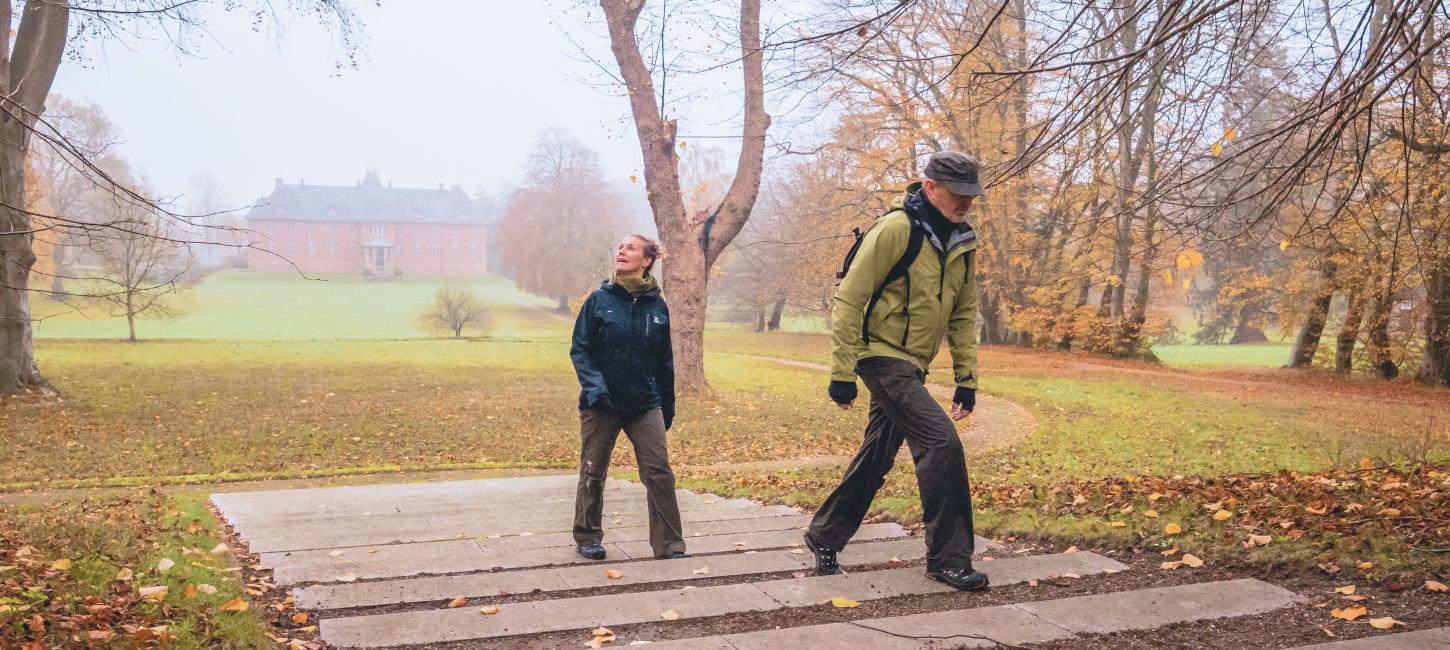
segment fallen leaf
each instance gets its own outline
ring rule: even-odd
[[[51,565],[51,569],[58,571],[70,571],[73,562],[69,559],[57,559]]]
[[[165,599],[169,591],[169,587],[165,585],[159,585],[155,586],[143,587],[136,591],[141,596],[143,600],[154,602],[160,602]]]
[[[1161,552],[1161,556],[1168,557],[1176,554],[1180,551],[1176,546],[1165,550]]]
[[[1250,534],[1248,537],[1248,542],[1255,546],[1265,546],[1271,543],[1272,539],[1270,535],[1260,535]]]
[[[1360,605],[1356,605],[1342,609],[1336,608],[1330,611],[1333,617],[1349,621],[1355,620],[1367,614],[1367,607]]]
[[[201,593],[205,593],[209,595],[213,595],[217,593],[218,589],[214,586],[207,583],[197,584],[197,588]]]
[[[1184,554],[1182,557],[1183,564],[1192,568],[1197,568],[1203,566],[1204,561],[1197,557],[1191,554]]]
[[[1074,545],[1073,545],[1064,551],[1064,553],[1075,553],[1079,551],[1078,547]]]
[[[1221,509],[1214,514],[1213,519],[1221,522],[1232,518],[1233,512],[1225,509]]]
[[[1356,585],[1351,584],[1344,586],[1335,588],[1334,591],[1335,593],[1345,595],[1353,595],[1356,591]]]
[[[121,582],[130,581],[134,576],[133,571],[128,567],[121,569],[117,574],[114,579]]]
[[[1179,561],[1165,561],[1160,564],[1160,568],[1166,570],[1172,570],[1180,567],[1184,564]]]
[[[903,564],[903,560],[896,556],[892,556],[888,561],[888,563],[893,564]]]
[[[1159,517],[1159,513],[1155,510],[1149,510],[1145,511],[1144,516],[1151,519],[1155,519]]]
[[[1181,533],[1182,529],[1180,525],[1176,523],[1170,523],[1164,526],[1164,533],[1168,535],[1176,535]]]
[[[468,599],[464,596],[459,596],[448,602],[447,608],[458,608],[464,606]]]
[[[1342,596],[1343,600],[1351,602],[1360,602],[1366,600],[1366,597],[1359,595],[1351,595],[1347,596]]]
[[[1371,619],[1369,622],[1371,626],[1377,629],[1390,629],[1396,626],[1406,626],[1406,624],[1391,617],[1382,617],[1384,618]]]
[[[1427,580],[1424,584],[1425,589],[1432,592],[1443,593],[1450,591],[1450,587],[1440,582],[1432,580]]]
[[[228,552],[229,548],[225,543],[220,543],[212,549],[210,553],[218,555]]]
[[[709,574],[709,566],[703,566],[693,570],[692,573],[696,575],[705,575]]]
[[[1109,523],[1109,527],[1117,528],[1126,527],[1127,523],[1122,521],[1114,521]]]
[[[1305,509],[1306,512],[1317,515],[1323,515],[1327,513],[1327,507],[1321,508],[1316,509],[1316,508],[1306,506]]]
[[[584,645],[597,649],[602,647],[605,644],[614,642],[616,638],[615,634],[610,629],[603,627],[595,629],[592,633],[592,640]]]
[[[1375,564],[1372,562],[1366,561],[1358,565],[1359,570],[1369,570],[1374,568]]]
[[[479,613],[482,615],[494,615],[498,614],[500,610],[498,606],[487,606],[480,608]]]
[[[662,619],[671,621],[680,619],[681,615],[673,609],[669,609],[659,615]]]
[[[742,547],[747,545],[747,542],[743,541],[738,541],[734,543],[735,546],[739,546]]]
[[[242,612],[249,610],[249,603],[240,597],[236,597],[220,606],[221,611]]]
[[[339,557],[344,554],[344,550],[333,550],[328,553],[329,557]]]
[[[188,583],[183,588],[183,597],[189,599],[196,598],[200,593],[198,588],[195,584]]]
[[[336,580],[342,582],[353,582],[358,579],[356,575],[350,572],[336,577]]]
[[[308,614],[305,612],[299,612],[294,614],[290,617],[292,622],[298,625],[306,625],[308,618]]]
[[[830,603],[833,607],[840,608],[852,608],[859,607],[861,603],[844,597],[839,596],[831,599]]]
[[[165,573],[175,566],[175,562],[168,558],[164,558],[158,562],[157,569],[160,573]]]
[[[1031,587],[1035,587],[1039,586],[1039,582],[1036,580],[1029,580],[1028,582],[1028,586]]]
[[[619,579],[623,577],[623,573],[619,571],[611,569],[606,569],[604,573],[607,578],[612,579]]]

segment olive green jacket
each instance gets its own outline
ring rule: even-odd
[[[854,381],[857,360],[881,355],[911,361],[925,372],[946,337],[953,357],[955,385],[977,389],[977,348],[975,263],[976,237],[970,227],[958,230],[943,246],[924,224],[913,225],[903,206],[907,194],[917,191],[921,184],[915,183],[893,202],[893,210],[875,221],[867,231],[859,249],[835,295],[833,322],[833,355],[832,380]],[[862,340],[862,319],[872,293],[906,251],[912,227],[927,229],[920,252],[908,269],[910,297],[904,277],[886,286],[871,314],[868,325],[869,343]]]

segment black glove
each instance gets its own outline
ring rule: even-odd
[[[829,385],[828,389],[828,393],[832,401],[840,405],[846,405],[852,403],[857,398],[858,392],[855,381],[846,381],[832,380]]]
[[[667,431],[671,428],[675,413],[675,407],[671,406],[666,408],[662,408],[662,413],[665,429]]]
[[[611,411],[616,410],[609,396],[606,394],[594,400],[594,401],[589,407],[596,410]]]
[[[953,399],[953,403],[961,406],[965,411],[970,412],[974,410],[976,399],[976,389],[958,386],[955,391]]]

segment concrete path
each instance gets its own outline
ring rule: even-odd
[[[815,625],[789,626],[790,618],[770,613],[826,606],[837,597],[863,602],[935,598],[952,590],[923,576],[924,542],[895,524],[866,524],[840,558],[847,572],[834,576],[810,576],[813,559],[800,543],[808,517],[791,508],[762,506],[743,500],[680,492],[690,559],[657,561],[650,556],[644,519],[645,491],[635,483],[610,480],[605,498],[607,561],[589,562],[575,554],[570,529],[575,476],[536,477],[216,494],[212,502],[281,585],[291,585],[297,606],[311,611],[325,641],[339,648],[403,647],[449,642],[480,648],[503,642],[531,647],[534,636],[578,633],[582,644],[598,626],[640,626],[631,641],[657,641],[665,648],[861,648],[988,647],[997,643],[1018,645],[1114,631],[1150,629],[1174,623],[1263,613],[1300,602],[1293,593],[1254,579],[1216,582]],[[1128,569],[1116,561],[1088,552],[1005,557],[982,563],[996,587],[1066,577],[1085,581]],[[743,623],[738,634],[649,638],[661,626],[689,626],[703,619],[757,621],[773,616],[773,623]],[[1001,545],[979,538],[978,553],[999,551]],[[464,607],[447,607],[461,597]]]

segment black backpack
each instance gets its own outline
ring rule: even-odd
[[[906,318],[906,327],[903,332],[901,345],[905,346],[910,323],[909,302],[911,288],[908,270],[920,252],[925,238],[925,226],[907,216],[911,227],[907,246],[902,256],[891,268],[883,280],[874,290],[863,313],[861,337],[863,344],[870,344],[870,335],[868,329],[871,314],[886,286],[898,279],[904,279],[908,299],[903,305],[903,313]],[[836,274],[838,281],[844,279],[864,239],[864,234],[858,226],[853,229],[854,242],[844,258],[841,270]]]

